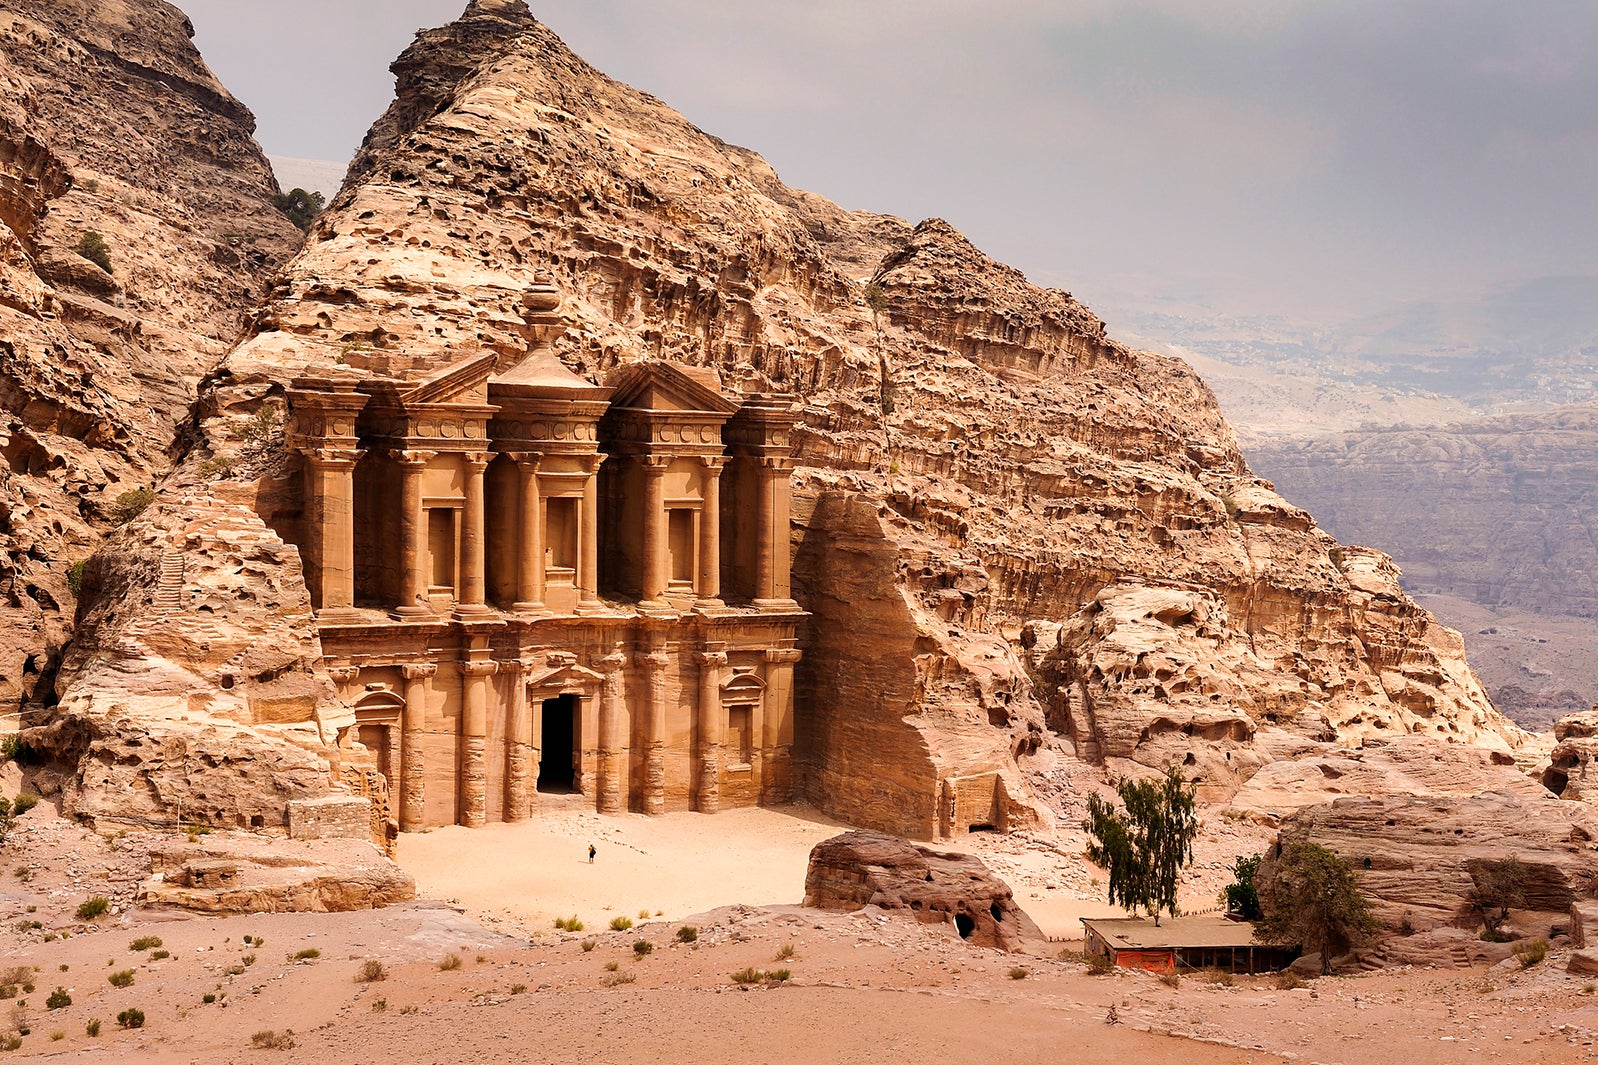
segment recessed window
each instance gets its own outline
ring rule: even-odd
[[[427,510],[427,526],[431,584],[434,588],[454,590],[455,585],[455,567],[456,551],[455,528],[455,513],[452,508],[434,507]]]
[[[693,584],[696,559],[695,512],[688,508],[673,508],[668,511],[668,526],[669,578],[671,582]]]
[[[738,765],[751,765],[753,760],[753,707],[746,705],[728,707],[727,741],[733,752]]]
[[[544,540],[546,551],[547,568],[576,570],[578,561],[578,505],[580,501],[575,498],[552,498],[546,501]]]

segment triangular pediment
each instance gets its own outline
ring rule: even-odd
[[[592,670],[575,664],[566,664],[553,667],[527,677],[526,683],[529,688],[550,690],[571,689],[586,691],[592,691],[604,681],[604,676]]]
[[[738,403],[708,382],[715,380],[698,369],[663,360],[649,360],[620,367],[607,377],[606,384],[615,389],[611,402],[613,408],[655,411],[705,412],[728,416],[738,411]]]
[[[497,361],[497,356],[491,352],[461,359],[432,373],[401,394],[399,398],[404,405],[439,404],[482,405],[488,402],[488,381]]]
[[[572,371],[554,353],[545,351],[532,354],[511,368],[492,377],[489,382],[492,389],[501,394],[532,396],[536,398],[548,398],[603,401],[611,397],[611,389],[596,385]]]

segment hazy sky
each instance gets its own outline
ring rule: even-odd
[[[532,10],[598,69],[664,99],[705,130],[763,153],[787,182],[855,207],[908,217],[943,216],[990,253],[1105,310],[1130,294],[1189,297],[1229,311],[1356,312],[1398,299],[1452,293],[1540,275],[1598,272],[1598,5],[1589,0],[897,0],[764,3],[730,0],[533,0]],[[220,79],[259,116],[259,138],[269,154],[345,161],[393,94],[388,65],[418,29],[457,17],[466,0],[187,0],[200,47]]]

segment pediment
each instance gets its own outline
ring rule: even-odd
[[[738,410],[738,403],[724,394],[713,383],[714,373],[663,360],[649,360],[620,367],[607,377],[606,384],[615,390],[611,400],[612,408],[667,412],[704,412],[730,416]]]
[[[528,676],[526,681],[527,687],[557,690],[574,689],[587,692],[592,691],[605,680],[603,675],[588,668],[573,664],[567,664],[554,667]]]
[[[489,378],[497,362],[497,355],[490,353],[470,356],[445,366],[427,376],[399,395],[400,402],[407,407],[426,404],[464,405],[479,406],[487,404]]]

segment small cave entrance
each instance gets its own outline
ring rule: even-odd
[[[999,830],[993,823],[975,823],[968,826],[968,833],[995,833]]]
[[[1568,785],[1569,781],[1568,774],[1559,768],[1550,767],[1543,772],[1542,781],[1544,787],[1556,796],[1562,796]]]
[[[969,938],[975,930],[975,921],[968,913],[955,913],[954,922],[961,939]]]

